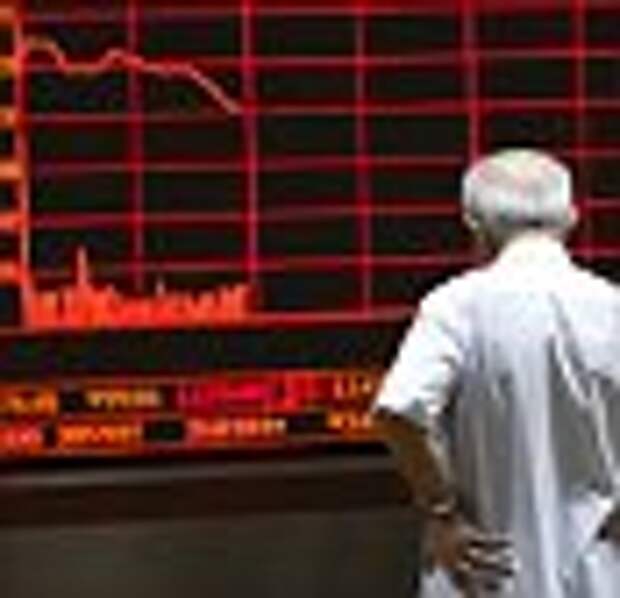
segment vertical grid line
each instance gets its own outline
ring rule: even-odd
[[[366,87],[367,83],[367,71],[368,67],[366,59],[367,44],[366,39],[367,33],[366,28],[368,13],[366,0],[357,0],[355,15],[355,88],[356,182],[360,261],[361,298],[360,305],[363,312],[369,313],[372,308],[373,299],[372,222],[372,195],[370,155],[371,151],[369,142],[368,121],[371,116],[366,110],[368,104]]]
[[[16,111],[16,129],[15,148],[16,158],[23,170],[16,185],[17,201],[17,208],[19,215],[19,278],[22,313],[22,323],[27,312],[30,295],[32,291],[33,277],[31,267],[31,234],[30,230],[31,210],[30,200],[31,196],[30,169],[29,129],[28,114],[28,81],[27,77],[28,59],[24,28],[26,9],[25,4],[26,0],[19,0],[16,4],[16,12],[14,26],[14,58],[16,56],[14,100]]]
[[[482,128],[483,124],[482,103],[480,91],[478,32],[477,20],[479,14],[477,0],[461,0],[460,14],[461,20],[462,47],[464,70],[465,98],[468,117],[468,148],[467,163],[471,164],[482,154]],[[478,250],[473,242],[469,251],[470,261],[475,263],[478,259]],[[461,190],[460,188],[456,190],[456,200],[460,199]]]
[[[592,254],[592,228],[588,197],[589,192],[587,161],[587,147],[586,62],[587,55],[586,42],[586,0],[573,0],[572,7],[573,16],[574,98],[575,133],[574,137],[575,177],[574,191],[578,208],[582,216],[582,234],[579,239],[579,248],[582,256],[586,261],[590,261]]]
[[[142,102],[141,74],[130,65],[127,69],[129,109],[130,113],[128,158],[130,162],[131,191],[130,195],[132,228],[132,245],[131,269],[134,289],[141,292],[144,288],[144,190],[143,186],[144,166]],[[136,56],[139,52],[139,0],[127,0],[127,44],[129,53]]]
[[[478,14],[477,5],[477,0],[461,0],[461,6],[460,12],[462,31],[462,44],[466,95],[468,118],[468,159],[470,163],[480,156],[482,150],[481,146],[482,106],[479,85],[479,51],[477,41],[478,34],[477,21]]]
[[[243,109],[242,115],[245,144],[245,187],[247,198],[247,202],[245,218],[246,236],[246,267],[249,284],[256,307],[260,308],[262,300],[260,284],[259,212],[259,134],[257,124],[258,103],[256,61],[254,57],[256,14],[254,10],[254,0],[242,0],[241,11],[241,67],[242,71]]]

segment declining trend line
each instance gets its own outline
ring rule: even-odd
[[[229,95],[217,81],[201,72],[195,65],[189,62],[157,61],[149,61],[140,55],[129,52],[121,48],[110,48],[95,62],[73,61],[56,41],[46,37],[32,36],[26,38],[21,54],[22,58],[34,53],[44,53],[51,57],[60,70],[69,75],[76,75],[97,76],[113,69],[118,65],[157,75],[164,78],[181,77],[191,80],[195,84],[216,102],[225,112],[232,116],[239,115],[242,111],[240,103]]]

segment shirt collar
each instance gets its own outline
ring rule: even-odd
[[[538,234],[523,235],[509,242],[501,251],[496,261],[496,264],[512,266],[517,265],[522,266],[533,265],[546,267],[556,265],[568,265],[572,263],[569,253],[561,241],[548,235]]]

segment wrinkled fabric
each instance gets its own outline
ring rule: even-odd
[[[498,592],[480,591],[479,597],[526,598],[598,598],[620,594],[620,566],[616,547],[597,538],[601,524],[618,502],[620,450],[620,298],[617,288],[574,264],[560,243],[544,236],[529,237],[512,242],[493,263],[452,279],[425,297],[380,388],[374,407],[391,410],[436,433],[443,442],[463,507],[474,522],[487,532],[507,535],[513,542],[519,572]],[[436,569],[422,572],[423,598],[448,598],[460,596],[443,571]]]

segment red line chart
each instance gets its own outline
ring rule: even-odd
[[[614,274],[620,240],[606,223],[614,213],[620,186],[609,166],[620,154],[620,138],[613,123],[620,120],[620,99],[612,84],[620,50],[609,23],[620,23],[619,11],[577,0],[570,4],[517,2],[506,8],[494,0],[447,0],[433,3],[321,2],[260,2],[253,0],[171,4],[133,0],[117,3],[102,17],[90,6],[57,0],[42,7],[34,1],[25,3],[15,56],[23,87],[22,117],[28,128],[28,180],[32,191],[27,212],[31,284],[67,288],[80,250],[88,254],[93,283],[153,294],[158,280],[198,293],[233,284],[250,284],[257,311],[294,314],[307,322],[325,311],[369,316],[386,308],[409,308],[433,284],[466,265],[469,248],[458,217],[458,178],[467,161],[481,152],[507,145],[533,145],[550,149],[576,167],[580,180],[578,191],[585,224],[574,242],[577,252],[603,271]]]
[[[190,62],[156,61],[149,61],[139,55],[133,54],[122,48],[109,48],[99,60],[82,62],[71,60],[66,53],[57,42],[49,38],[34,36],[28,36],[18,59],[23,63],[30,54],[44,54],[52,58],[60,72],[69,76],[83,76],[96,77],[109,71],[119,67],[134,69],[139,72],[150,73],[166,79],[176,77],[184,78],[192,82],[217,103],[224,112],[232,116],[240,115],[242,109],[239,103],[234,99],[213,79],[207,76],[199,69]]]

